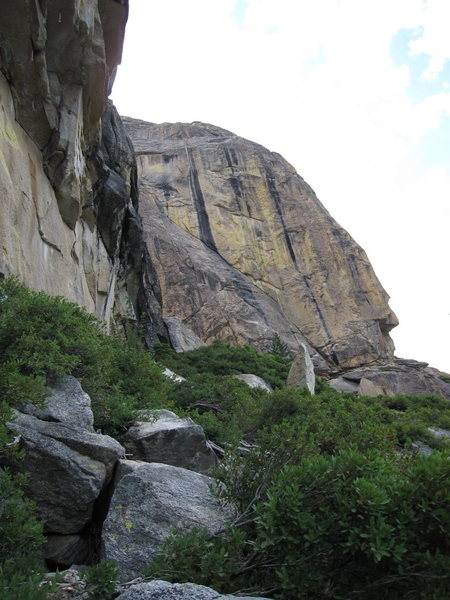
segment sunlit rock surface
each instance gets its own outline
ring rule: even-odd
[[[156,266],[163,290],[165,316],[178,317],[206,342],[218,338],[238,343],[249,342],[267,350],[275,332],[293,349],[306,339],[317,366],[321,356],[332,366],[353,367],[392,356],[393,344],[387,332],[398,322],[389,307],[387,295],[377,279],[364,252],[332,218],[306,183],[281,156],[218,127],[200,123],[155,125],[125,117],[124,122],[131,136],[137,155],[141,196],[140,205],[148,247]]]
[[[0,208],[0,272],[6,275],[14,274],[31,288],[62,296],[83,306],[110,325],[124,327],[139,316],[145,324],[145,337],[150,343],[158,337],[166,338],[165,327],[161,319],[158,283],[143,243],[140,221],[137,212],[136,166],[132,147],[115,109],[107,99],[121,55],[128,8],[126,1],[106,0],[60,0],[36,2],[29,0],[4,0],[1,7],[0,34],[0,192],[2,200]]]

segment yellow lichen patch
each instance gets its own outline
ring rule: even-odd
[[[10,145],[14,148],[18,150],[19,148],[19,144],[17,136],[14,130],[10,127],[5,126],[0,129],[0,130],[4,137]]]

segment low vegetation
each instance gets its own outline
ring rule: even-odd
[[[155,358],[181,376],[188,378],[194,375],[207,373],[224,376],[245,373],[251,373],[262,378],[275,388],[284,387],[290,366],[290,362],[280,342],[275,344],[278,353],[265,354],[250,345],[234,346],[224,342],[217,340],[210,346],[205,346],[189,352],[177,353],[167,344],[157,343],[154,348]]]
[[[316,397],[303,390],[284,389],[275,392],[259,416],[261,427],[256,434],[257,446],[243,456],[237,449],[229,450],[216,475],[226,484],[221,493],[223,500],[237,505],[241,516],[219,537],[203,531],[171,538],[146,574],[173,581],[195,581],[226,593],[243,591],[288,600],[363,598],[396,600],[400,598],[443,600],[448,597],[450,565],[448,538],[450,523],[450,463],[448,459],[448,442],[434,440],[426,425],[448,426],[449,403],[434,396],[383,398],[362,398],[336,392],[322,382]],[[416,455],[408,449],[414,439],[425,439],[436,448],[432,456]]]
[[[68,374],[75,376],[92,399],[96,427],[109,434],[114,434],[123,429],[133,420],[136,410],[144,408],[160,408],[167,405],[167,381],[152,356],[134,341],[128,342],[116,336],[108,336],[102,330],[99,322],[82,308],[59,297],[54,298],[42,293],[28,290],[15,279],[1,281],[0,289],[0,394],[10,405],[24,400],[36,402],[42,401],[46,395],[45,386]]]
[[[113,436],[122,431],[135,419],[138,409],[167,408],[191,417],[204,427],[209,437],[227,451],[216,474],[225,484],[220,493],[223,500],[239,507],[239,517],[223,532],[215,536],[201,530],[170,538],[147,574],[173,581],[190,581],[208,585],[221,592],[260,595],[283,599],[377,599],[443,600],[448,597],[450,565],[448,540],[450,495],[449,440],[435,438],[429,427],[450,428],[450,403],[434,395],[367,398],[335,391],[319,380],[314,397],[305,389],[286,388],[284,384],[290,364],[286,347],[276,338],[270,355],[249,346],[234,347],[221,342],[179,355],[166,345],[158,343],[153,356],[136,342],[105,335],[97,321],[76,305],[28,290],[13,278],[0,281],[0,458],[19,452],[5,425],[12,417],[12,408],[24,402],[45,402],[46,386],[68,373],[77,377],[91,396],[96,427]],[[42,525],[33,515],[33,506],[23,495],[24,480],[5,469],[0,472],[0,587],[2,599],[42,600],[48,591],[36,585],[41,577],[39,555],[43,540]],[[87,573],[96,599],[111,597],[114,565],[103,564]],[[242,372],[258,374],[274,387],[273,394],[246,385],[232,376]],[[414,454],[410,449],[411,442],[419,439],[435,449],[431,457]],[[179,385],[163,377],[161,363],[188,379]],[[238,444],[244,438],[253,449],[243,453]]]

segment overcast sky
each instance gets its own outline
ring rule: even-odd
[[[425,361],[450,373],[450,0],[130,0],[130,12],[123,57],[112,95],[121,114],[154,122],[177,121],[202,121],[221,126],[283,155],[312,187],[331,214],[366,251],[401,323],[392,333],[398,356]]]

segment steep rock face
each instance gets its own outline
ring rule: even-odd
[[[348,368],[392,357],[393,345],[387,332],[398,323],[387,303],[388,297],[378,281],[364,252],[332,218],[318,200],[313,191],[282,157],[220,128],[199,123],[155,125],[132,119],[124,119],[138,157],[142,215],[148,248],[157,267],[164,293],[164,310],[166,315],[180,318],[207,342],[215,338],[254,343],[266,350],[274,333],[278,333],[292,348],[305,341],[331,365]]]
[[[63,296],[85,307],[109,324],[135,319],[136,313],[143,314],[149,341],[165,334],[165,327],[160,317],[158,284],[144,247],[137,209],[136,168],[133,151],[117,114],[107,98],[121,54],[129,3],[122,0],[40,0],[4,0],[0,25],[0,192],[3,199],[0,211],[0,273],[16,275],[32,288]]]
[[[31,288],[44,290],[52,295],[62,295],[92,311],[96,308],[97,293],[107,292],[110,270],[106,252],[100,241],[95,235],[91,250],[95,258],[91,276],[97,283],[95,297],[91,294],[85,274],[79,266],[83,256],[83,243],[84,225],[79,221],[72,230],[63,221],[53,189],[43,170],[42,155],[37,147],[16,121],[11,93],[6,79],[0,74],[1,105],[0,114],[0,192],[2,199],[0,214],[0,230],[1,240],[0,269],[4,274],[16,274]]]

